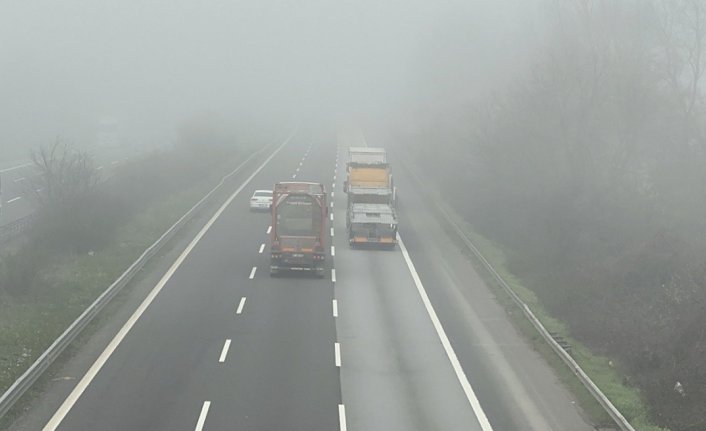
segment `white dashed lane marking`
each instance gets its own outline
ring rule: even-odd
[[[205,423],[206,417],[207,417],[211,402],[209,401],[205,401],[204,403],[195,428],[195,431],[202,431]],[[339,417],[340,415],[340,407],[339,409]]]
[[[226,359],[231,343],[231,339],[226,339],[219,358],[219,363],[224,363]]]
[[[339,404],[338,408],[339,412],[339,423],[340,431],[347,431],[345,408],[344,404]]]
[[[254,279],[257,268],[258,267],[253,267],[249,276],[249,279]]]
[[[332,302],[332,305],[333,317],[338,317],[338,302],[335,298]]]
[[[246,301],[246,297],[242,297],[237,308],[236,313],[237,314],[241,314],[243,310]]]

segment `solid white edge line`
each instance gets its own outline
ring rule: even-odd
[[[249,279],[254,279],[257,268],[258,267],[254,266],[251,271],[249,277]]]
[[[470,384],[440,321],[434,309],[401,237],[398,233],[398,242],[404,258],[419,294],[445,351],[449,359],[458,379],[483,431],[492,431],[493,429],[488,420]]]
[[[332,305],[333,317],[338,317],[338,301],[335,299],[332,300]]]
[[[336,342],[334,344],[334,349],[335,363],[336,367],[341,367],[341,356],[340,343]]]
[[[45,426],[42,431],[53,431],[58,427],[80,397],[131,329],[196,246],[216,221],[240,193],[252,180],[293,137],[296,132],[296,128],[292,133],[234,192],[228,199],[209,220],[179,256],[168,270],[119,331],[89,369]]]
[[[334,257],[335,257],[335,246],[332,245],[331,248],[331,256]]]
[[[196,425],[195,430],[196,431],[202,431],[205,423],[206,417],[207,417],[211,402],[209,401],[205,401],[203,405]]]
[[[268,226],[266,233],[269,234],[271,233],[272,227],[273,226]]]
[[[345,407],[343,404],[339,404],[338,406],[339,420],[339,425],[340,431],[347,431],[346,416],[345,411]]]
[[[246,297],[242,297],[237,308],[236,313],[237,314],[241,314],[243,310],[246,301]]]
[[[260,247],[258,253],[261,254],[263,253],[265,246],[264,242]]]
[[[34,163],[31,162],[27,163],[3,169],[0,169],[0,173],[4,173],[19,169],[33,165],[33,164]]]
[[[331,272],[331,276],[332,282],[336,283],[336,274],[335,269],[332,269]]]
[[[221,353],[219,357],[219,363],[224,363],[227,357],[228,352],[231,344],[231,339],[226,339],[223,346]]]

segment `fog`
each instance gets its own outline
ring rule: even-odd
[[[419,102],[438,103],[453,98],[472,98],[479,90],[522,69],[540,32],[537,22],[540,8],[533,2],[515,0],[495,1],[324,1],[196,1],[178,0],[144,2],[104,0],[26,1],[5,1],[0,6],[0,158],[24,157],[29,149],[52,142],[56,137],[90,148],[107,124],[118,131],[120,144],[148,146],[170,144],[180,121],[207,112],[231,119],[256,118],[261,125],[284,123],[294,118],[372,117],[399,116]]]

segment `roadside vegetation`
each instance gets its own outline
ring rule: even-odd
[[[180,130],[178,141],[171,150],[157,152],[125,162],[103,176],[96,170],[90,154],[76,151],[69,145],[57,143],[33,152],[33,160],[42,175],[33,180],[27,191],[39,204],[37,220],[19,245],[0,254],[0,393],[4,392],[74,319],[128,267],[134,260],[245,156],[263,142],[254,135],[236,135],[228,133],[210,120],[201,118],[191,121]]]
[[[644,407],[631,395],[629,401],[614,400],[646,430],[646,420],[675,431],[706,430],[706,206],[706,132],[703,75],[706,68],[706,4],[698,0],[607,1],[575,0],[557,5],[544,51],[535,58],[529,76],[485,98],[460,106],[419,108],[416,130],[400,132],[395,140],[409,143],[419,160],[441,167],[436,177],[456,209],[478,232],[502,248],[508,274],[514,274],[531,292],[528,299],[559,327],[565,325],[567,335],[589,348],[594,358],[604,358],[591,373],[604,387],[620,385],[630,394],[640,394]],[[605,367],[609,363],[623,378],[616,382],[616,374]]]

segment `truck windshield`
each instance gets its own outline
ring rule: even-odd
[[[278,205],[276,211],[277,233],[280,236],[298,236],[319,237],[322,220],[321,207],[313,197],[305,195],[291,195],[283,199]]]

